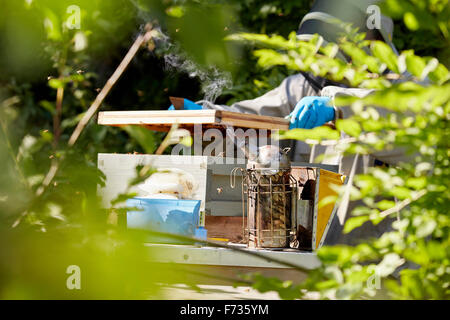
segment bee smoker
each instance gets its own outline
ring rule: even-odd
[[[296,219],[296,207],[297,181],[291,174],[291,166],[290,161],[287,155],[290,149],[285,149],[281,151],[277,146],[268,145],[258,148],[258,155],[249,158],[246,170],[242,169],[243,173],[242,185],[243,207],[243,237],[249,248],[289,248],[291,242],[295,242],[296,228],[297,224]]]

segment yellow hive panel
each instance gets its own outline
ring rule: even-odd
[[[343,175],[329,171],[320,168],[319,184],[318,199],[318,204],[326,197],[332,195],[338,195],[336,191],[332,189],[332,185],[343,185]],[[318,248],[320,242],[324,233],[326,227],[334,208],[335,202],[333,202],[317,209],[316,234],[315,241],[316,239],[315,248]]]

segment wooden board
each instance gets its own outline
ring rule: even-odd
[[[221,216],[210,216],[206,215],[205,218],[205,227],[207,230],[209,239],[212,240],[215,238],[226,240],[228,240],[224,242],[231,242],[240,243],[243,239],[243,217]]]
[[[98,118],[98,124],[114,126],[137,125],[145,126],[152,130],[163,131],[167,131],[173,124],[177,124],[181,127],[191,127],[196,124],[202,124],[204,128],[232,126],[236,128],[247,128],[273,130],[289,130],[289,120],[283,118],[248,114],[227,111],[213,110],[175,110],[167,111],[163,111],[110,111],[100,112]]]

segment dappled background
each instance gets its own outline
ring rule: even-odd
[[[138,52],[123,75],[102,104],[101,110],[149,110],[168,109],[170,95],[196,100],[208,99],[223,104],[256,97],[277,86],[286,76],[296,72],[283,66],[273,67],[258,65],[252,53],[254,44],[223,40],[226,36],[237,32],[288,35],[297,29],[302,18],[308,11],[313,1],[258,0],[196,1],[117,0],[111,1],[89,0],[0,0],[0,164],[0,298],[42,298],[55,297],[74,298],[65,288],[65,274],[54,276],[75,257],[96,274],[104,274],[107,280],[100,281],[98,276],[89,280],[98,283],[75,297],[145,297],[143,287],[158,292],[154,277],[148,276],[146,282],[138,281],[143,274],[156,274],[162,271],[155,265],[152,273],[143,267],[129,273],[130,266],[138,266],[143,255],[135,239],[124,235],[120,229],[106,226],[105,222],[112,213],[102,208],[96,193],[97,187],[104,183],[104,175],[97,170],[96,159],[99,152],[122,152],[154,153],[163,138],[162,134],[138,129],[97,126],[94,116],[74,146],[67,149],[67,142],[75,127],[109,77],[117,67],[138,35],[145,31],[145,25],[150,22],[161,31],[160,36]],[[414,49],[416,55],[437,57],[443,65],[449,66],[448,15],[448,1],[415,1],[389,0],[384,8],[395,19],[394,42],[399,50]],[[70,29],[65,24],[72,14],[67,9],[71,4],[81,8],[80,28]],[[56,158],[59,162],[59,170],[49,183],[44,179]],[[131,288],[108,281],[120,277],[129,281]],[[142,180],[149,174],[140,172]]]

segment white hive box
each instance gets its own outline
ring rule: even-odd
[[[160,169],[181,169],[193,175],[198,185],[197,191],[193,194],[192,199],[202,201],[201,207],[200,211],[205,211],[207,215],[224,216],[242,216],[241,179],[239,175],[236,176],[236,188],[232,189],[230,186],[230,179],[231,171],[236,167],[240,167],[244,168],[244,164],[226,164],[225,158],[221,158],[202,156],[150,155],[120,154],[98,154],[98,167],[106,176],[106,186],[98,190],[103,199],[103,204],[106,208],[110,205],[110,201],[115,198],[118,194],[125,192],[131,179],[135,178],[136,172],[135,168],[140,165],[144,166],[147,165]],[[139,190],[133,189],[133,192],[137,192],[139,197]],[[227,159],[231,162],[236,161],[232,159]],[[214,164],[214,159],[218,162]]]

